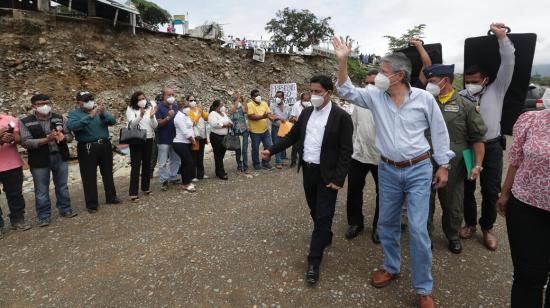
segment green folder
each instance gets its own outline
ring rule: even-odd
[[[474,151],[470,148],[467,148],[463,150],[463,156],[466,168],[468,174],[468,178],[470,178],[472,173],[472,171],[475,166],[475,155]]]

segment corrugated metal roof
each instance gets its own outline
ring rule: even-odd
[[[140,14],[136,7],[129,1],[123,4],[123,3],[113,0],[96,0],[96,1],[115,7],[119,9],[127,11],[138,15]]]

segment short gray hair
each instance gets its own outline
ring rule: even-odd
[[[412,64],[410,60],[402,53],[398,52],[396,53],[391,53],[384,56],[381,61],[390,65],[393,72],[396,73],[401,72],[401,71],[405,73],[405,78],[404,82],[407,82],[411,80]]]

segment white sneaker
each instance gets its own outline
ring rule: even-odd
[[[189,184],[185,189],[186,191],[191,192],[196,192],[196,189],[194,185],[193,184]]]
[[[192,178],[194,179],[190,180],[194,183],[198,182],[200,181],[196,178]]]
[[[205,175],[204,174],[203,179],[209,179],[209,176]]]

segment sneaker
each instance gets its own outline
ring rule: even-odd
[[[168,181],[164,181],[166,182],[161,183],[161,190],[163,191],[167,191],[169,187],[168,186]]]
[[[199,182],[199,179],[195,178],[194,178],[190,181],[194,183]]]
[[[32,227],[23,220],[25,219],[21,219],[21,220],[14,222],[13,221],[11,225],[13,230],[25,231],[31,229]]]
[[[189,184],[187,185],[181,185],[181,188],[186,191],[189,192],[196,192],[196,189],[194,185],[193,184]]]
[[[202,179],[209,179],[209,177],[210,176],[204,175]]]
[[[87,209],[88,213],[93,214],[97,213],[99,211],[96,209],[88,209],[90,208]]]
[[[77,213],[72,211],[73,210],[70,210],[64,213],[61,213],[60,216],[66,218],[72,218],[78,215]]]
[[[262,168],[265,170],[272,170],[275,168],[270,164],[265,164],[267,165],[263,165]]]
[[[170,180],[169,183],[173,185],[176,185],[181,183],[181,179],[176,179],[174,180]]]
[[[51,221],[52,220],[48,217],[49,218],[38,219],[37,221],[37,225],[40,227],[45,227],[50,225]]]

